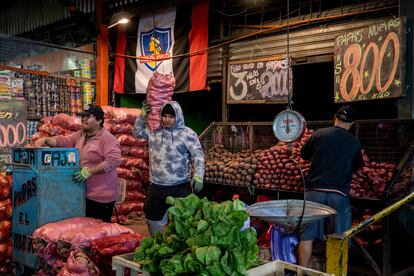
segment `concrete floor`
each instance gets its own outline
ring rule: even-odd
[[[123,225],[133,230],[135,232],[133,233],[138,233],[145,237],[149,236],[148,228],[146,223],[145,218],[142,217],[131,222],[132,223],[125,224]]]

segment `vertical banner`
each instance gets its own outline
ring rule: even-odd
[[[166,10],[162,10],[152,14],[148,14],[140,18],[138,30],[138,40],[136,54],[142,58],[137,60],[137,70],[135,76],[135,88],[137,92],[141,91],[145,91],[149,80],[155,71],[157,71],[162,74],[173,74],[172,61],[170,58],[173,54],[174,36],[174,25],[176,13],[175,7]]]
[[[206,88],[207,65],[208,30],[208,0],[196,0],[165,9],[158,10],[144,14],[139,15],[139,19],[135,20],[135,33],[124,27],[117,28],[117,54],[121,54],[115,60],[114,91],[118,93],[146,93],[147,83],[155,71],[162,74],[172,74],[176,79],[176,86],[174,92],[185,92],[202,90]],[[123,55],[139,57],[138,59],[121,56]],[[137,39],[131,39],[132,35]]]
[[[334,67],[334,100],[336,103],[392,98],[403,96],[405,75],[404,68],[405,46],[405,18],[394,18],[338,36],[335,40]]]

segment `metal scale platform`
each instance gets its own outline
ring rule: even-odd
[[[251,217],[255,217],[269,223],[283,227],[287,233],[293,232],[299,222],[301,226],[304,226],[315,222],[328,216],[337,214],[335,210],[327,206],[309,201],[305,201],[305,209],[303,213],[303,207],[304,201],[302,200],[286,199],[288,200],[275,200],[255,203],[247,208],[247,211]],[[300,222],[301,216],[303,220]]]

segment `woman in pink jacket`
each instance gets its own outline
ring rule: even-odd
[[[104,121],[104,113],[101,107],[97,105],[89,105],[89,108],[77,114],[81,116],[82,130],[67,136],[60,136],[40,138],[33,144],[36,146],[65,147],[75,147],[78,149],[81,166],[81,170],[74,175],[74,180],[78,182],[86,182],[86,216],[101,219],[106,222],[110,222],[113,208],[118,195],[118,177],[116,169],[121,164],[121,150],[120,145],[116,138],[107,130],[103,127]]]

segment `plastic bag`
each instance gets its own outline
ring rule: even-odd
[[[118,141],[121,145],[132,146],[146,146],[148,143],[148,141],[144,139],[136,138],[135,136],[128,134],[120,134],[116,135]]]
[[[102,223],[86,226],[85,227],[64,232],[61,236],[60,239],[77,247],[81,246],[85,247],[89,247],[91,242],[96,239],[101,238],[115,236],[134,232],[131,229],[120,225],[115,223],[108,223],[102,222]]]
[[[112,125],[112,127],[111,129],[113,133],[119,133],[132,134],[133,130],[133,126],[132,125],[127,123],[122,123],[124,124],[118,124]]]
[[[144,160],[139,158],[123,157],[121,159],[121,167],[129,168],[134,167],[132,168],[147,169],[148,167]]]
[[[126,201],[142,201],[146,199],[146,196],[142,193],[138,191],[127,191],[126,194]]]
[[[281,260],[290,263],[294,264],[298,263],[297,255],[296,253],[299,242],[299,236],[296,234],[290,234],[286,233],[284,229],[278,226],[272,225],[270,234],[271,248],[272,256],[272,260]]]
[[[65,129],[57,125],[49,124],[45,124],[39,127],[39,131],[45,133],[50,136],[65,135]]]
[[[168,74],[164,75],[157,72],[155,72],[148,82],[147,91],[147,95],[146,99],[147,103],[151,106],[151,111],[148,115],[147,120],[148,127],[152,130],[156,130],[161,128],[161,124],[160,119],[161,109],[164,104],[172,100],[173,92],[176,84],[174,76]]]
[[[70,116],[66,114],[62,113],[55,115],[52,119],[52,123],[55,125],[57,125],[65,129],[75,131],[80,130],[82,129],[81,120],[80,118],[74,116]]]
[[[41,238],[49,242],[57,242],[59,239],[62,233],[70,230],[77,229],[87,226],[102,223],[102,220],[86,217],[75,217],[56,222],[49,223],[42,226],[35,230],[32,235],[33,238]]]
[[[129,154],[135,157],[144,159],[148,158],[148,150],[146,148],[132,147],[129,152]]]
[[[128,155],[131,149],[131,147],[129,146],[121,146],[122,157],[123,156]]]
[[[140,180],[137,180],[130,179],[126,180],[126,189],[127,191],[136,190],[141,190],[142,188],[142,184]]]
[[[133,202],[129,201],[131,202],[124,202],[118,205],[117,204],[117,208],[118,214],[122,214],[124,215],[129,213],[133,211],[142,211],[144,206],[144,203],[142,202]]]
[[[67,260],[66,266],[65,266],[59,271],[58,276],[90,276],[99,275],[99,270],[96,266],[84,253],[76,251],[72,251],[69,256]]]

